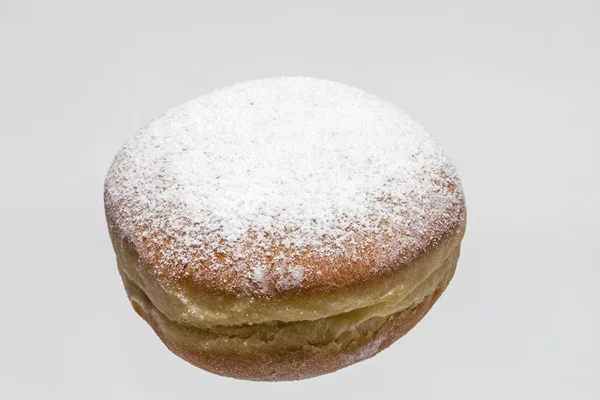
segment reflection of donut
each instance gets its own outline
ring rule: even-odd
[[[254,380],[295,380],[331,372],[378,353],[411,329],[426,313],[449,282],[455,269],[466,221],[466,210],[460,183],[453,167],[428,132],[393,105],[359,90],[336,83],[309,78],[279,78],[236,84],[173,108],[134,136],[116,156],[105,181],[105,202],[108,225],[125,288],[134,307],[173,352],[197,366],[221,375]]]

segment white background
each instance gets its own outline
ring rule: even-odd
[[[0,1],[0,197],[2,273],[0,283],[0,399],[316,399],[385,398],[418,399],[600,399],[600,260],[600,200],[598,155],[600,127],[600,1],[238,1]],[[103,215],[103,179],[114,154],[132,133],[173,105],[234,82],[283,75],[316,76],[356,86],[399,104],[430,130],[453,159],[463,179],[470,219],[455,280],[428,316],[403,339],[373,359],[330,375],[302,382],[271,384],[244,382],[219,377],[194,368],[170,353],[128,304],[117,270]]]

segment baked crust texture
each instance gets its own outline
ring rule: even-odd
[[[453,275],[466,225],[466,208],[461,183],[453,165],[429,133],[396,106],[360,90],[334,82],[302,77],[258,80],[229,86],[170,109],[131,138],[115,157],[104,183],[105,214],[119,270],[133,306],[172,351],[195,365],[218,374],[253,380],[294,380],[327,373],[373,355],[390,345],[419,321],[437,299]]]
[[[247,333],[244,338],[215,335],[211,337],[195,328],[183,326],[167,319],[160,311],[156,309],[140,289],[124,277],[125,286],[135,311],[149,324],[161,340],[172,352],[193,365],[215,374],[239,379],[259,381],[288,381],[305,379],[333,372],[372,357],[387,348],[413,328],[428,312],[446,288],[454,273],[459,251],[458,247],[448,259],[447,272],[444,278],[435,289],[418,303],[385,317],[374,317],[345,332],[346,336],[341,335],[327,343],[314,338],[314,344],[307,342],[281,345],[280,343],[259,340]]]

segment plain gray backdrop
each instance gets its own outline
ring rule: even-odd
[[[596,1],[145,1],[0,1],[0,164],[1,183],[0,398],[5,399],[371,399],[600,399],[600,211],[598,146],[600,130],[600,2]],[[470,218],[456,277],[435,307],[413,331],[379,356],[333,374],[295,383],[264,384],[225,379],[194,368],[170,353],[129,305],[119,277],[104,220],[103,179],[115,153],[131,134],[170,107],[233,82],[286,75],[314,76],[353,85],[397,103],[430,130],[453,159],[463,180]]]

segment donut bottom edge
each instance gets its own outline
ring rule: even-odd
[[[231,347],[217,351],[205,349],[194,335],[194,329],[168,320],[137,287],[122,274],[125,287],[134,310],[146,321],[171,352],[193,365],[214,374],[238,379],[256,381],[290,381],[306,379],[334,372],[341,369],[374,356],[390,346],[413,328],[429,311],[447,287],[454,274],[460,250],[459,244],[453,252],[445,279],[437,287],[433,292],[411,307],[389,315],[384,323],[374,332],[367,332],[355,340],[342,344],[335,342],[316,345],[306,345],[299,349],[290,350],[264,347],[259,351],[241,347]]]

